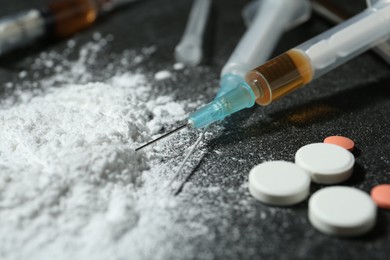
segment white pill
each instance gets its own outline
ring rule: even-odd
[[[376,207],[370,196],[364,192],[355,188],[339,186],[334,186],[319,190],[314,194],[311,197],[309,201],[309,219],[312,225],[320,231],[326,234],[341,236],[358,236],[368,232],[374,227],[376,220]]]
[[[309,173],[313,182],[325,184],[333,184],[342,182],[349,178],[352,173],[355,160],[354,156],[347,150],[337,145],[325,143],[314,143],[302,147],[295,153],[295,163],[300,167]]]
[[[310,184],[310,178],[307,173],[298,167],[294,163],[283,161],[270,161],[258,165],[251,170],[249,174],[249,190],[253,197],[254,197],[260,201],[267,204],[283,206],[295,204],[302,201],[308,196]]]

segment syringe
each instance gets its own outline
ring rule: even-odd
[[[218,97],[208,104],[189,115],[187,123],[159,138],[159,140],[187,126],[199,129],[207,126],[245,108],[251,107],[256,103],[262,106],[268,105],[273,101],[307,84],[355,57],[365,51],[387,39],[390,33],[390,0],[368,0],[369,8],[348,20],[267,62],[247,73],[244,80],[237,82],[237,86],[228,92]],[[156,141],[156,139],[138,148],[138,150]]]
[[[258,67],[248,72],[245,77],[245,81],[240,82],[237,87],[190,115],[188,119],[188,126],[195,128],[202,128],[216,121],[222,120],[227,116],[243,109],[251,107],[256,103],[263,106],[269,105],[273,101],[310,82],[385,40],[390,36],[390,0],[381,0],[372,5],[364,11],[341,24],[288,51]]]
[[[68,37],[77,32],[88,27],[95,22],[98,17],[112,10],[117,7],[127,3],[136,1],[138,0],[56,0],[40,8],[23,11],[17,14],[0,19],[0,55],[16,48],[24,46],[44,36],[59,38]]]

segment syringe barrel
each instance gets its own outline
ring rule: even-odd
[[[221,77],[227,74],[237,75],[243,78],[248,71],[254,67],[267,61],[270,57],[271,53],[284,30],[292,21],[297,15],[296,13],[302,13],[302,9],[309,4],[305,1],[299,0],[264,0],[259,3],[258,12],[255,19],[238,44],[227,62],[221,72]]]
[[[390,37],[390,1],[379,1],[376,4],[341,24],[323,33],[296,47],[307,55],[312,65],[314,72],[313,80],[321,76],[376,45]]]
[[[261,105],[268,105],[274,100],[281,97],[321,76],[353,58],[372,47],[387,39],[390,35],[390,0],[383,0],[343,23],[321,34],[260,66],[248,72],[245,79],[248,84],[256,95],[256,102]]]
[[[250,86],[256,97],[256,102],[260,105],[265,106],[269,104],[274,100],[279,98],[304,85],[309,83],[313,77],[313,70],[309,59],[303,51],[296,49],[292,49],[283,54],[248,72],[245,78],[246,83]]]

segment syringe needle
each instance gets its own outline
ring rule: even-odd
[[[169,136],[170,135],[186,127],[187,126],[189,125],[187,124],[183,124],[185,125],[182,125],[175,129],[165,134],[164,134],[161,136],[135,149],[135,151],[137,151],[144,148],[145,147],[162,139]]]
[[[198,144],[200,143],[204,136],[208,128],[208,126],[203,129],[195,143],[192,146],[185,157],[175,174],[168,184],[168,186],[169,188],[178,176],[184,167],[189,158],[195,150]],[[187,180],[188,179],[188,175],[176,190],[174,194],[176,195],[180,190]]]

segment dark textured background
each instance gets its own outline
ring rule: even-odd
[[[307,220],[307,200],[291,208],[269,207],[255,201],[242,186],[251,168],[262,161],[279,159],[293,161],[295,151],[305,144],[322,141],[324,137],[331,135],[345,135],[355,140],[358,149],[355,153],[356,165],[353,177],[344,184],[359,188],[368,192],[375,184],[390,183],[390,140],[389,136],[390,122],[390,67],[372,53],[367,52],[310,84],[265,108],[255,107],[234,115],[223,122],[224,130],[217,133],[207,146],[207,152],[189,180],[190,184],[201,187],[221,186],[218,195],[209,193],[206,188],[202,194],[191,194],[191,189],[184,189],[178,198],[189,207],[200,210],[204,208],[204,215],[208,216],[207,209],[224,212],[224,219],[199,216],[201,222],[208,227],[212,235],[190,241],[197,250],[184,258],[193,259],[205,258],[214,259],[319,259],[387,259],[390,252],[390,212],[379,209],[378,222],[374,230],[361,238],[343,239],[326,236],[315,230]],[[90,40],[93,32],[98,31],[104,35],[111,34],[116,38],[105,51],[105,55],[119,54],[125,49],[140,50],[144,47],[156,45],[157,51],[148,61],[141,64],[143,71],[150,71],[151,81],[153,72],[171,67],[174,62],[173,49],[180,39],[185,26],[191,2],[182,0],[145,0],[121,10],[97,23],[94,27],[76,35],[77,41],[82,43]],[[159,93],[175,93],[178,99],[210,100],[215,93],[220,70],[245,29],[239,12],[247,1],[219,0],[214,2],[214,9],[206,44],[208,57],[201,67],[188,69],[173,81],[156,82]],[[18,70],[27,69],[31,61],[43,50],[63,50],[66,45],[65,40],[35,45],[0,58],[0,93],[4,94],[4,83],[18,80]],[[309,22],[285,34],[278,45],[274,54],[280,53],[329,28],[329,24],[314,15]],[[40,0],[29,1],[17,0],[9,1],[1,0],[0,16],[44,2]],[[348,11],[355,13],[363,9],[365,0],[340,1]],[[312,184],[312,193],[323,186]],[[177,221],[186,221],[185,211]],[[247,202],[245,207],[236,206],[243,202]],[[199,195],[203,202],[197,203]]]

